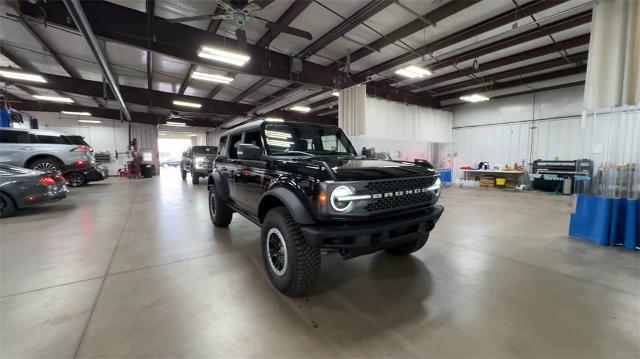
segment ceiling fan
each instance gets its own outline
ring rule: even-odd
[[[202,20],[234,20],[238,27],[235,32],[240,48],[247,49],[247,41],[244,26],[247,21],[253,21],[264,22],[266,28],[304,38],[308,40],[312,40],[312,36],[309,32],[288,26],[276,23],[252,14],[253,12],[263,9],[275,0],[216,0],[218,6],[227,14],[218,14],[204,15],[171,19],[164,20],[170,23],[181,23]]]

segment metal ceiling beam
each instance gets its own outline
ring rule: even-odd
[[[153,29],[155,10],[155,0],[146,0],[146,10],[148,22],[148,31],[147,38],[149,42],[153,41]],[[152,90],[153,80],[153,57],[152,52],[147,50],[146,53],[147,82],[147,89]]]
[[[277,19],[276,23],[287,26],[291,24],[312,2],[311,0],[296,0],[289,6],[281,16]],[[273,29],[269,29],[255,44],[256,47],[263,48],[267,48],[272,41],[280,34],[280,31]]]
[[[427,79],[413,84],[418,87],[426,87],[465,76],[472,75],[476,73],[512,64],[556,52],[560,50],[567,49],[589,44],[590,34],[586,34],[575,37],[549,45],[539,47],[494,60],[483,64],[479,64],[477,70],[473,66],[436,77]]]
[[[317,40],[299,52],[296,56],[302,58],[307,58],[319,51],[364,22],[384,9],[394,3],[394,0],[373,0],[335,27],[330,30]]]
[[[558,58],[512,69],[501,72],[480,77],[477,79],[469,80],[437,88],[431,89],[434,93],[440,94],[473,86],[480,84],[488,84],[492,82],[497,81],[516,76],[520,76],[561,66],[567,65],[566,59],[579,66],[588,60],[588,52],[586,51],[574,55],[570,55],[566,58]]]
[[[127,86],[120,86],[121,93],[128,103],[147,106],[162,108],[170,110],[178,110],[189,111],[189,108],[183,108],[173,105],[173,101],[177,99],[185,101],[203,104],[201,108],[197,109],[198,112],[223,115],[228,115],[243,116],[253,107],[249,105],[238,104],[192,96],[182,95],[177,95],[172,93]],[[16,80],[16,83],[26,84],[35,87],[84,95],[89,96],[102,96],[103,87],[101,82],[70,78],[70,77],[47,74],[41,74],[47,81],[47,83],[32,83],[22,80]],[[109,93],[109,98],[114,98],[113,94]],[[7,69],[1,66],[0,69]]]
[[[28,72],[38,72],[36,68],[26,61],[22,59],[15,54],[9,49],[0,42],[0,53],[16,65],[21,69]],[[31,95],[33,94],[30,88],[18,84],[14,84],[14,86],[27,93]]]
[[[354,62],[367,56],[375,52],[374,49],[378,50],[425,28],[430,25],[419,18],[418,18],[399,28],[379,39],[361,48],[350,54],[350,61]],[[443,5],[428,13],[422,17],[432,23],[436,23],[473,5],[481,0],[453,0]],[[334,70],[339,69],[347,60],[346,56],[338,61],[326,67]]]
[[[327,98],[310,104],[310,106],[313,109],[329,104],[338,102],[338,97],[332,96]]]
[[[185,77],[182,82],[178,91],[178,94],[182,95],[186,90],[189,84],[191,77],[193,73],[196,69],[197,65],[191,62],[188,69]],[[207,28],[207,32],[216,33],[223,20],[210,20],[209,24]],[[218,15],[225,13],[224,9],[218,6],[213,14]],[[212,98],[223,88],[219,85],[217,85],[213,88],[218,90],[210,96],[207,97]]]
[[[547,1],[549,0],[534,0],[521,6],[519,10],[515,9],[507,11],[446,36],[437,40],[431,42],[415,50],[393,58],[359,73],[353,77],[353,83],[358,83],[366,81],[367,77],[373,74],[381,73],[436,51],[463,41],[469,38],[498,28],[533,14],[556,6],[569,0]]]
[[[149,45],[146,39],[147,18],[145,13],[104,1],[82,2],[82,6],[95,34],[101,38],[160,53],[200,65],[262,77],[275,78],[290,81],[290,59],[287,55],[249,45],[247,53],[252,59],[242,67],[201,58],[196,55],[202,45],[234,49],[239,48],[236,40],[228,38],[183,24],[171,24],[155,16],[155,29],[156,41]],[[36,17],[46,14],[43,19],[52,25],[75,28],[68,20],[66,9],[58,2],[50,1],[36,5],[26,1],[20,1],[20,10],[26,15]],[[339,72],[330,70],[320,65],[305,61],[303,65],[303,71],[296,76],[297,82],[332,88],[336,79],[342,76]]]
[[[403,103],[410,104],[427,107],[432,107],[432,99],[416,94],[400,91],[396,91],[395,89],[387,87],[376,87],[375,83],[368,83],[366,89],[367,95],[372,96]]]
[[[131,116],[118,86],[119,86],[117,81],[111,72],[109,65],[96,39],[89,22],[85,15],[79,0],[63,0],[64,5],[66,6],[69,14],[82,34],[96,61],[101,70],[102,74],[106,81],[120,107],[123,114],[128,121],[131,122]]]
[[[546,37],[550,34],[573,28],[590,22],[592,18],[592,11],[588,10],[553,22],[491,43],[438,61],[426,66],[433,71],[449,66],[454,66],[461,62],[479,57],[540,38]],[[379,84],[388,85],[405,79],[397,77],[378,82]]]
[[[231,102],[238,102],[240,101],[254,92],[271,82],[271,79],[267,78],[262,78],[245,90],[243,91],[232,99]]]
[[[533,83],[550,80],[577,74],[585,73],[587,65],[581,65],[576,67],[556,71],[533,76],[526,77],[504,82],[498,82],[494,83],[489,86],[482,86],[444,95],[437,97],[435,101],[440,102],[444,100],[458,98],[465,95],[468,95],[479,92],[484,92],[510,88]]]
[[[318,115],[319,116],[325,116],[333,114],[337,114],[338,112],[338,108],[334,108],[334,109],[327,110],[323,112],[319,112]]]
[[[301,1],[294,1],[277,20],[276,23],[289,26],[312,2],[307,0],[303,0]],[[262,78],[256,82],[247,89],[233,99],[232,102],[236,102],[240,101],[259,89],[268,84],[271,80],[270,78]],[[274,29],[270,29],[254,44],[258,47],[263,48],[267,48],[270,44],[281,32],[275,29]]]
[[[54,51],[48,43],[22,15],[18,14],[17,18],[21,24],[25,27],[32,36],[58,64],[71,76],[76,78],[80,78],[79,73],[75,69],[70,66]]]

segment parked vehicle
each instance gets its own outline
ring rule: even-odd
[[[102,181],[102,180],[106,179],[105,171],[102,166],[88,163],[80,166],[67,166],[63,169],[62,173],[69,183],[69,187],[76,187],[83,186],[90,182]]]
[[[79,136],[64,135],[56,132],[26,129],[0,128],[0,163],[44,171],[60,171],[66,166],[80,166],[95,162],[92,148]]]
[[[256,121],[231,130],[222,135],[213,171],[208,179],[210,216],[214,226],[227,227],[235,211],[262,227],[261,240],[262,255],[268,275],[273,285],[285,295],[295,296],[304,293],[312,287],[320,270],[322,251],[339,253],[346,259],[383,250],[395,255],[407,255],[422,248],[444,209],[435,203],[439,200],[441,182],[437,171],[428,161],[409,162],[359,158],[348,138],[338,127],[300,123],[281,123]]]
[[[13,214],[17,208],[18,209],[41,205],[49,203],[66,198],[68,191],[64,177],[58,173],[45,173],[40,171],[2,164],[0,164],[0,217],[7,217]]]
[[[181,162],[181,159],[175,158],[171,158],[167,159],[164,159],[160,161],[160,165],[165,168],[172,167],[179,167]]]
[[[193,184],[199,184],[199,177],[206,177],[212,170],[212,163],[217,156],[217,146],[194,146],[183,152],[183,156],[180,165],[182,179],[185,180],[188,172],[191,176]]]

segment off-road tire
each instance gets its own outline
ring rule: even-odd
[[[186,181],[187,176],[187,172],[181,167],[180,166],[181,176],[182,180],[185,181]]]
[[[0,218],[8,217],[10,216],[14,213],[16,208],[12,198],[11,198],[3,193],[0,193]]]
[[[209,188],[209,211],[211,220],[214,225],[218,227],[226,227],[230,224],[233,215],[233,211],[224,203],[220,200],[217,197],[216,191],[213,185]]]
[[[429,237],[429,233],[423,234],[421,233],[418,238],[391,248],[386,249],[387,253],[398,256],[404,256],[415,252],[419,250],[424,247],[427,242]]]
[[[321,256],[319,248],[309,246],[303,235],[299,225],[295,222],[290,214],[285,207],[275,207],[266,214],[262,227],[261,240],[262,255],[266,270],[270,280],[276,289],[285,295],[293,297],[301,295],[308,291],[314,284],[319,274],[321,266]],[[277,228],[282,235],[286,246],[287,263],[283,274],[279,275],[272,269],[267,248],[268,233],[273,228]]]
[[[60,171],[62,166],[56,159],[52,157],[44,157],[36,160],[30,163],[28,167],[31,169],[36,169],[45,172],[55,172]]]
[[[191,172],[192,184],[197,185],[199,184],[199,178],[198,174],[197,174],[193,172]]]

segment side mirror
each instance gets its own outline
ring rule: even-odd
[[[261,154],[262,154],[261,148],[255,145],[251,144],[239,144],[237,151],[238,157],[239,159],[248,160],[257,160],[259,159]]]
[[[183,157],[186,157],[187,156],[187,152],[185,151],[183,151],[182,154]]]

